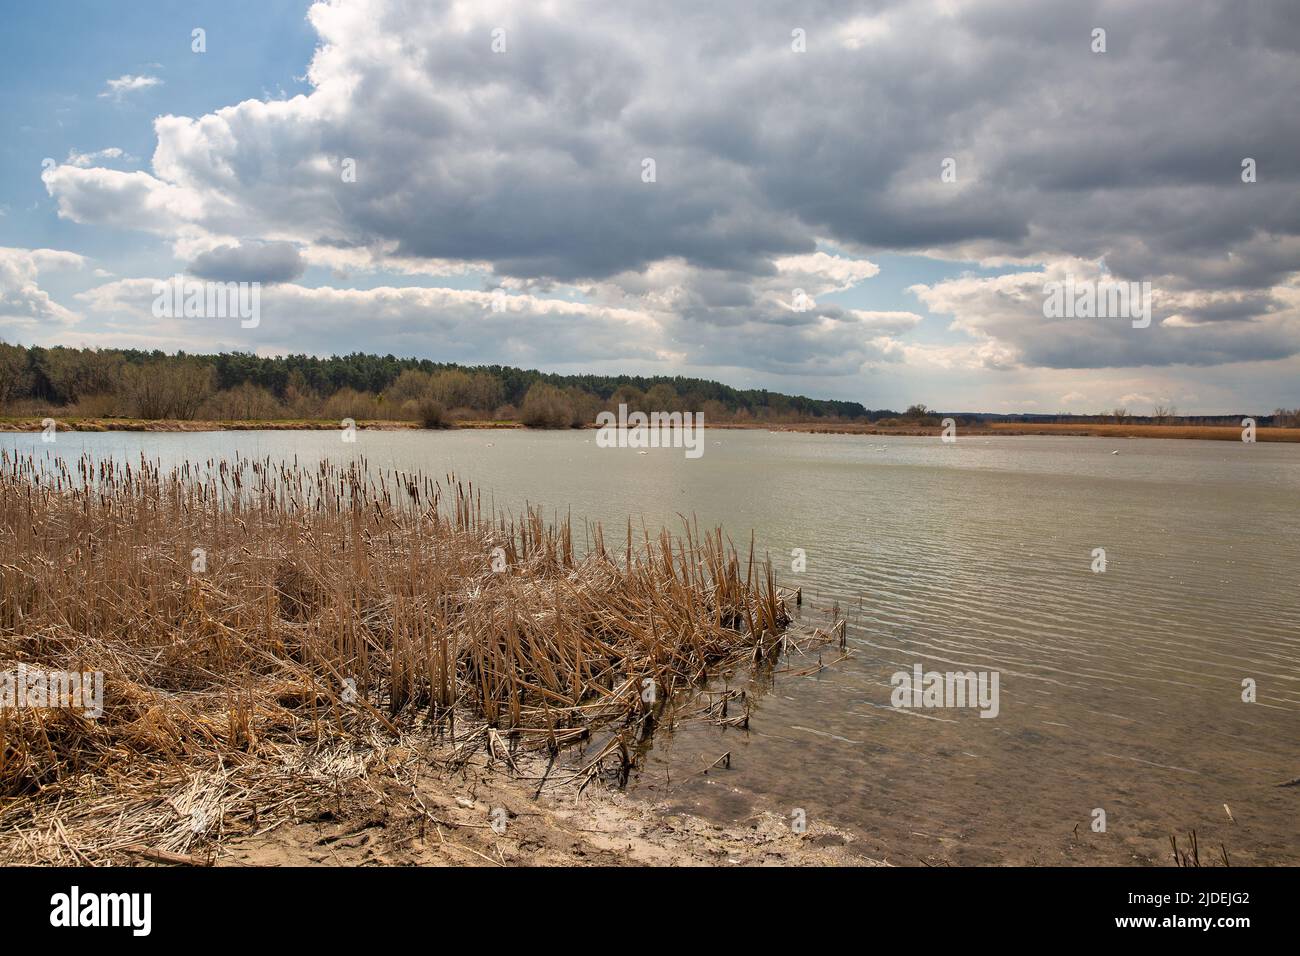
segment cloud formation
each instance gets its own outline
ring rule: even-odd
[[[189,271],[194,277],[221,282],[255,282],[271,284],[288,282],[301,277],[306,267],[296,245],[286,242],[266,243],[246,242],[235,245],[223,245],[199,254],[190,265]]]
[[[126,74],[115,79],[109,79],[106,84],[106,89],[98,95],[102,98],[110,98],[119,101],[128,94],[160,85],[162,81],[154,76]]]
[[[120,161],[130,159],[120,147],[109,147],[101,150],[81,153],[70,149],[66,163],[74,167],[87,168],[94,166],[97,162]]]
[[[62,269],[80,269],[84,263],[83,257],[73,253],[48,249],[31,250],[0,247],[0,329],[7,335],[17,337],[26,334],[48,331],[52,328],[69,325],[77,321],[77,315],[56,302],[39,284],[40,273]]]
[[[1300,9],[1281,1],[1236,5],[1160,0],[1131,5],[1091,0],[1042,8],[1019,1],[816,3],[800,8],[750,0],[610,4],[327,0],[309,8],[320,44],[308,70],[311,93],[274,101],[247,100],[199,117],[159,116],[151,171],[125,172],[70,162],[43,175],[63,217],[163,235],[202,275],[296,280],[306,266],[410,274],[488,273],[487,284],[536,296],[573,289],[599,307],[644,315],[654,332],[624,350],[784,373],[847,375],[877,364],[918,363],[925,367],[1087,369],[1277,361],[1300,352],[1295,306],[1300,246],[1300,62]],[[818,299],[875,281],[880,250],[1005,265],[1002,274],[918,285],[918,299],[950,322],[948,342],[908,341],[921,316],[848,309]],[[1094,321],[1047,322],[1040,311],[1042,283],[1064,268],[1153,283],[1157,314],[1149,333]],[[155,78],[124,76],[109,88],[141,89]],[[1107,51],[1092,52],[1092,29],[1106,29]],[[790,307],[797,288],[815,303],[805,312]],[[806,35],[806,53],[791,46],[794,29]],[[1244,160],[1252,159],[1257,181],[1243,182]],[[537,330],[521,323],[506,344]]]

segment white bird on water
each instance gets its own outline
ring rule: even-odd
[[[1117,455],[1119,454],[1119,450],[1115,450],[1110,453],[1113,455]]]

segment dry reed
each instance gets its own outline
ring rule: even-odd
[[[97,720],[70,709],[0,708],[0,861],[108,862],[144,844],[152,852],[182,854],[217,841],[228,828],[252,832],[366,774],[367,766],[416,727],[466,750],[558,749],[612,723],[626,767],[627,740],[640,739],[675,692],[702,684],[718,668],[779,653],[789,616],[770,569],[739,553],[721,534],[686,523],[680,535],[625,532],[614,546],[595,525],[576,547],[569,520],[547,523],[535,507],[516,517],[486,514],[473,487],[416,473],[371,471],[366,463],[304,465],[238,458],[161,468],[155,464],[5,455],[0,456],[0,670],[28,667],[104,674],[104,712]]]

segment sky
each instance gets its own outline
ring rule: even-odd
[[[0,37],[0,340],[24,344],[323,355],[361,351],[568,372],[679,374],[896,409],[918,401],[943,410],[1056,413],[1174,405],[1182,414],[1259,413],[1300,405],[1300,8],[1295,2],[902,0],[875,3],[657,0],[652,2],[360,0],[165,3],[152,0],[48,0],[3,7]],[[157,282],[182,274],[197,282],[259,282],[261,319],[155,316]],[[1068,280],[1072,289],[1131,282],[1150,317],[1051,314],[1049,290]]]

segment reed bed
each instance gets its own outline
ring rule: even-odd
[[[626,531],[609,543],[601,526],[586,526],[577,543],[569,519],[547,522],[536,507],[515,516],[484,510],[480,493],[454,477],[371,469],[363,459],[351,464],[212,460],[163,469],[155,463],[4,455],[0,456],[0,671],[26,667],[104,674],[104,712],[96,720],[68,708],[0,708],[0,861],[106,862],[144,846],[152,852],[185,854],[233,827],[255,830],[340,787],[415,733],[444,740],[459,755],[480,747],[496,755],[527,749],[556,752],[600,727],[614,726],[620,759],[627,763],[627,740],[643,737],[674,693],[704,684],[718,669],[778,654],[790,616],[770,569],[714,531],[684,520],[680,534]]]

